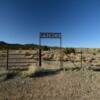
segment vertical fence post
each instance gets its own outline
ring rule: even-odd
[[[82,64],[82,48],[81,51],[81,69],[83,67]]]
[[[62,57],[62,36],[60,32],[60,67],[62,70],[63,67],[63,65],[62,60],[63,62]]]
[[[8,63],[9,57],[9,50],[7,48],[7,71],[9,68],[9,61]]]
[[[42,63],[41,60],[42,62],[41,57],[41,51],[42,53],[41,48],[41,38],[39,33],[39,67],[43,66],[42,65]]]
[[[40,68],[42,64],[41,61],[41,49],[39,49],[39,66]]]

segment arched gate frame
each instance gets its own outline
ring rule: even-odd
[[[62,69],[62,52],[61,54],[62,50],[62,33],[58,33],[48,32],[40,32],[39,35],[39,65],[41,68],[42,64],[42,57],[41,53],[42,55],[41,43],[41,39],[48,38],[55,39],[59,39],[60,41],[60,66]]]

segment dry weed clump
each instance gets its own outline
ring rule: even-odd
[[[21,74],[21,77],[29,77],[33,76],[36,72],[40,71],[40,68],[37,66],[33,64],[31,64],[28,68],[28,70],[27,71],[23,71]]]
[[[5,80],[7,77],[8,71],[6,69],[2,68],[0,68],[0,81]]]

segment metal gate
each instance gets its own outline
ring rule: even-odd
[[[39,65],[41,68],[42,64],[42,59],[41,61],[42,57],[41,55],[42,51],[41,45],[42,46],[41,40],[45,38],[58,39],[60,40],[60,48],[59,46],[60,52],[60,68],[62,68],[62,58],[61,60],[62,56],[61,54],[62,50],[62,33],[58,33],[48,32],[40,32],[39,35]]]

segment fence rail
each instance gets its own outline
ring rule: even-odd
[[[36,50],[0,50],[0,67],[4,67],[8,70],[9,69],[11,69],[15,67],[16,69],[16,67],[20,69],[21,68],[29,68],[27,67],[31,64],[39,64],[38,61],[39,60],[38,55],[39,52],[36,52]],[[100,62],[99,64],[100,58],[100,53],[95,52],[95,53],[93,52],[89,53],[85,51],[81,51],[81,50],[75,53],[77,54],[74,54],[74,52],[72,56],[71,54],[66,55],[68,59],[65,61],[62,60],[63,64],[62,63],[62,67],[66,67],[69,68],[70,66],[73,67],[77,67],[84,68],[89,67],[91,69],[96,70],[100,70]],[[57,62],[56,61],[55,59],[57,58],[53,59],[48,60],[49,62],[49,64],[44,61],[46,61],[45,59],[43,60],[42,58],[43,64],[42,68],[43,67],[46,67],[47,69],[47,66],[50,66],[50,68],[59,66],[60,65],[58,61],[57,64],[53,62]],[[36,55],[37,58],[33,57]]]
[[[33,52],[27,52],[31,50],[0,50],[0,67],[5,67],[7,70],[12,68],[13,67],[20,67],[18,68],[24,67],[22,68],[27,67],[28,67],[30,63],[31,64],[36,63],[36,62],[33,58]]]

